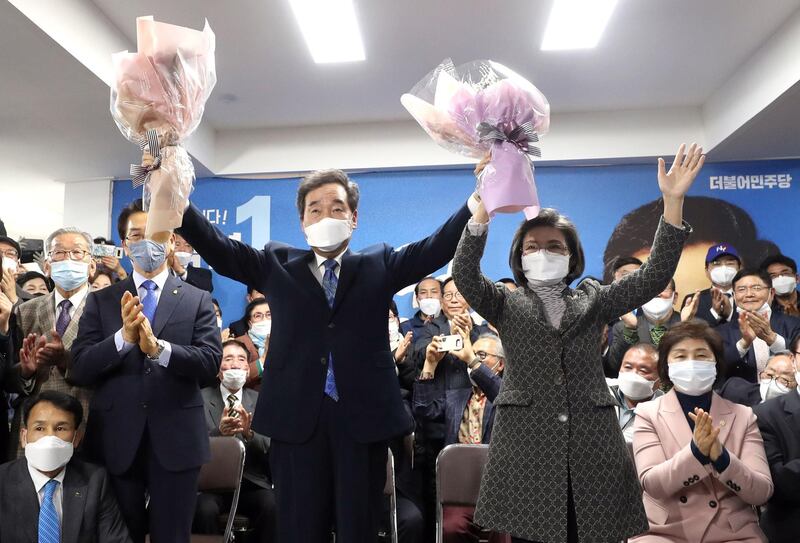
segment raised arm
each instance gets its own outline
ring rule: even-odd
[[[647,261],[639,270],[628,276],[603,288],[600,297],[604,320],[609,320],[620,316],[642,305],[660,293],[667,285],[674,274],[685,242],[691,232],[691,227],[683,221],[683,204],[685,195],[702,167],[705,157],[702,153],[702,148],[693,143],[686,153],[684,143],[679,148],[669,172],[665,170],[664,159],[658,158],[658,182],[664,204],[664,213],[657,229],[650,256]]]

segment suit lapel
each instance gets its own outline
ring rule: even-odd
[[[302,285],[302,290],[309,293],[310,296],[315,297],[327,306],[327,302],[324,291],[320,283],[312,272],[310,266],[314,261],[314,255],[313,251],[309,251],[301,255],[288,261],[286,267],[292,277]]]
[[[720,428],[719,439],[721,444],[724,446],[735,420],[735,414],[730,407],[729,403],[715,393],[712,393],[712,399],[710,413],[712,420],[712,426]]]
[[[342,300],[353,283],[360,265],[362,257],[361,253],[354,253],[348,250],[344,254],[342,260],[341,268],[338,280],[333,309],[335,312],[341,304]]]
[[[693,439],[692,432],[673,389],[663,397],[659,411],[659,416],[667,427],[672,437],[672,447],[666,451],[669,457],[674,456],[681,449]]]
[[[78,470],[73,466],[68,465],[64,479],[62,508],[63,506],[62,525],[62,543],[77,543],[86,502],[88,487],[86,480]]]
[[[159,298],[155,316],[155,322],[153,325],[153,333],[158,337],[174,311],[178,306],[183,295],[182,288],[183,284],[181,280],[168,275],[164,288]]]
[[[210,396],[208,410],[212,420],[216,428],[219,428],[224,405],[224,400],[221,396],[220,388],[217,388],[216,392]]]
[[[38,518],[40,506],[34,485],[27,468],[27,461],[23,458],[16,461],[17,465],[15,466],[13,479],[9,481],[16,494],[14,505],[16,512],[14,516],[14,522],[18,523],[20,533],[24,534],[24,542],[36,543],[38,540]]]
[[[571,290],[567,287],[564,292],[563,300],[565,300],[565,311],[559,327],[559,331],[562,336],[567,333],[567,332],[577,320],[578,317],[582,314],[581,307],[582,301],[577,291]]]
[[[55,329],[55,313],[56,309],[55,304],[55,290],[43,298],[36,311],[36,317],[42,334],[46,334]]]

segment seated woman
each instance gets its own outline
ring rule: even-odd
[[[629,541],[634,542],[761,542],[765,540],[752,506],[764,504],[774,491],[761,436],[751,408],[728,401],[711,390],[725,360],[721,337],[705,321],[694,320],[677,324],[665,334],[659,346],[658,370],[661,381],[674,387],[666,395],[638,406],[634,430],[633,447],[638,476],[643,489],[643,500],[650,527],[648,532]]]
[[[246,386],[259,391],[261,384],[261,379],[269,345],[269,339],[271,331],[271,314],[269,305],[264,297],[253,299],[247,306],[243,320],[247,321],[247,332],[243,335],[234,338],[246,345],[250,354],[250,370]]]

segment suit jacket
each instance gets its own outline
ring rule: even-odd
[[[187,274],[185,282],[190,284],[202,290],[213,292],[213,285],[212,272],[206,269],[193,266],[194,265],[189,265],[185,268]]]
[[[725,320],[718,319],[711,314],[712,305],[711,288],[700,291],[700,298],[696,315],[696,318],[706,321],[710,326],[715,327],[725,324]],[[689,295],[684,297],[681,307],[682,308],[687,304]],[[731,297],[732,306],[732,310],[735,311],[735,304]],[[731,319],[731,320],[735,319],[736,315],[734,314]]]
[[[584,280],[576,289],[564,288],[565,311],[558,330],[548,322],[541,298],[527,285],[512,292],[480,274],[480,261],[488,235],[473,235],[465,229],[454,260],[453,275],[456,285],[470,306],[498,328],[506,356],[502,388],[494,403],[496,411],[491,446],[475,514],[475,522],[485,528],[536,541],[566,541],[567,533],[568,481],[571,481],[579,532],[583,539],[609,541],[623,539],[648,529],[633,464],[614,412],[615,401],[606,385],[599,349],[603,327],[615,317],[635,309],[663,291],[672,276],[691,228],[686,223],[681,230],[661,220],[648,262],[633,274],[606,286],[593,279]]]
[[[716,329],[723,338],[725,353],[725,366],[724,378],[740,377],[754,383],[758,381],[757,368],[754,349],[752,344],[743,358],[739,354],[736,344],[742,337],[739,328],[737,314],[731,321],[720,326]],[[788,347],[793,339],[800,334],[800,320],[777,312],[772,312],[770,323],[772,330],[784,338]]]
[[[113,493],[107,473],[102,467],[73,459],[67,464],[63,484],[61,543],[131,543],[131,539]],[[38,543],[38,517],[40,508],[34,485],[29,472],[26,459],[21,458],[0,466],[0,543]]]
[[[271,488],[271,479],[268,472],[268,456],[270,444],[270,438],[254,432],[254,437],[249,441],[242,439],[241,435],[236,435],[245,444],[246,452],[243,478],[258,486],[265,488]],[[206,426],[210,436],[220,436],[219,426],[223,411],[226,406],[225,399],[221,396],[219,384],[205,388],[201,391],[204,401]],[[245,387],[242,391],[242,407],[250,413],[254,413],[259,393]]]
[[[431,380],[414,382],[413,407],[414,415],[423,420],[436,420],[444,417],[445,431],[444,446],[459,442],[459,431],[463,416],[473,392],[472,388],[446,389]],[[499,393],[502,382],[502,378],[494,373],[488,366],[481,364],[471,374],[471,378],[486,396],[482,420],[482,443],[486,444],[490,443],[494,416],[494,407],[493,402]]]
[[[172,352],[167,368],[148,360],[137,345],[121,358],[116,348],[114,336],[121,327],[120,301],[125,290],[137,295],[132,277],[88,295],[77,338],[73,345],[72,379],[78,384],[96,387],[91,403],[87,439],[110,472],[115,475],[125,472],[133,462],[146,427],[149,432],[149,442],[163,467],[172,472],[198,467],[211,459],[200,387],[216,380],[221,358],[221,342],[210,294],[169,275],[161,293],[152,327],[155,336],[172,344]]]
[[[618,376],[621,364],[625,354],[631,345],[627,343],[624,337],[624,323],[620,320],[614,324],[612,331],[612,338],[609,347],[608,360],[609,368]],[[637,329],[638,341],[635,343],[646,343],[654,345],[651,335],[647,319],[641,311],[637,318]],[[674,311],[669,320],[665,325],[668,329],[672,326],[680,321],[680,314]]]
[[[13,360],[13,343],[10,335],[0,334],[0,397],[3,407],[0,413],[7,413],[7,406],[6,397],[3,391],[10,391],[9,386],[9,382],[13,376],[9,369]],[[9,425],[0,423],[0,464],[6,461],[8,457],[9,441]]]
[[[62,338],[67,355],[67,370],[64,375],[56,366],[41,367],[35,375],[35,380],[32,388],[25,388],[18,363],[14,367],[14,386],[21,397],[38,393],[43,390],[54,390],[75,396],[81,403],[86,417],[89,413],[89,405],[92,392],[90,388],[78,386],[71,378],[72,353],[71,349],[79,329],[79,323],[83,313],[89,292],[76,308],[73,316]],[[29,300],[16,306],[15,311],[15,344],[21,347],[23,339],[29,334],[47,335],[55,328],[55,290],[46,295]],[[21,409],[16,409],[11,430],[12,435],[19,435]],[[22,457],[22,450],[17,440],[10,443],[10,458]]]
[[[269,242],[262,251],[229,238],[218,230],[192,205],[187,209],[179,232],[218,273],[253,287],[264,294],[274,315],[268,362],[262,376],[262,386],[255,415],[254,430],[277,440],[302,444],[311,436],[316,426],[323,398],[329,354],[332,358],[341,409],[351,436],[363,443],[383,441],[411,430],[412,422],[402,403],[395,362],[390,351],[386,315],[394,293],[441,268],[451,259],[461,230],[471,214],[465,205],[430,237],[397,249],[381,243],[358,252],[348,250],[343,254],[333,308],[329,307],[322,287],[309,266],[315,259],[313,251],[298,249],[279,242]]]
[[[720,396],[732,402],[753,408],[762,402],[759,382],[754,383],[740,377],[733,377],[726,380],[723,384],[717,391]]]
[[[702,464],[691,451],[692,431],[673,389],[664,396],[637,406],[633,446],[638,476],[644,491],[643,499],[650,527],[647,533],[630,540],[636,542],[684,541],[688,542],[715,541],[765,542],[753,507],[765,503],[773,493],[773,486],[761,436],[752,410],[748,407],[733,403],[713,393],[710,411],[714,424],[720,428],[719,440],[729,453],[731,464],[720,474],[709,464]]]
[[[771,543],[796,543],[800,532],[800,394],[793,390],[786,394],[758,405],[754,409],[764,442],[767,459],[775,488],[774,493],[761,517],[761,526]]]

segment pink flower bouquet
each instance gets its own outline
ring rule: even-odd
[[[131,170],[135,186],[144,185],[143,198],[148,217],[146,232],[147,237],[179,227],[194,180],[194,169],[191,159],[181,143],[196,129],[201,120],[206,102],[216,83],[215,60],[215,35],[206,21],[204,29],[200,31],[154,21],[152,17],[138,17],[137,22],[137,53],[125,51],[113,55],[114,81],[111,91],[111,113],[120,130],[127,139],[140,145],[147,158],[142,165],[132,165]]]
[[[533,175],[531,156],[540,156],[540,150],[534,145],[549,128],[549,104],[546,98],[533,84],[503,65],[492,61],[474,61],[457,67],[448,59],[431,72],[410,91],[401,97],[401,103],[437,144],[450,151],[478,159],[491,152],[491,159],[480,176],[478,190],[489,214],[524,211],[528,218],[536,217],[540,208]]]

